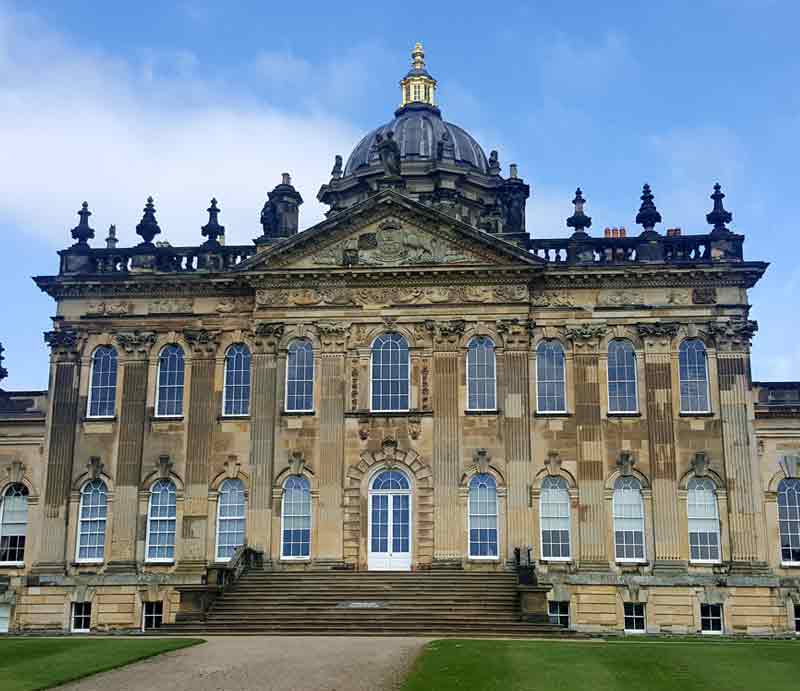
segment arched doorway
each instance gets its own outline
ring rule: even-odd
[[[377,473],[370,484],[369,491],[368,546],[368,570],[386,570],[390,571],[411,570],[411,484],[405,473],[396,469],[387,469]]]

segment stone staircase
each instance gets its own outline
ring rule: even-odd
[[[571,635],[565,629],[546,623],[520,622],[515,573],[473,573],[460,571],[400,572],[271,572],[249,568],[211,606],[204,621],[187,621],[165,626],[159,631],[182,634],[339,635],[526,637]]]

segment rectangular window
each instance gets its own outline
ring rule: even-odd
[[[143,602],[143,630],[146,631],[160,628],[162,626],[163,618],[163,601],[159,601],[155,602]]]
[[[800,605],[794,603],[794,615],[795,631],[800,634]]]
[[[72,614],[71,631],[75,633],[89,633],[91,624],[91,602],[74,602],[72,605]]]
[[[565,628],[569,627],[569,601],[548,601],[548,615],[550,623]]]
[[[642,633],[646,631],[645,616],[645,605],[642,603],[624,603],[624,628],[626,632]]]
[[[722,604],[701,604],[701,631],[705,633],[722,634]]]
[[[10,628],[10,617],[11,613],[10,609],[10,605],[6,604],[2,604],[0,607],[0,633],[8,633]]]

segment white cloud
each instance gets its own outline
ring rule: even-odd
[[[98,245],[110,223],[115,223],[123,245],[140,241],[134,232],[146,196],[154,195],[163,239],[176,244],[196,244],[201,238],[199,229],[207,220],[205,210],[212,195],[219,199],[228,243],[247,243],[260,233],[259,212],[267,191],[280,181],[280,174],[287,170],[306,201],[300,212],[304,227],[322,218],[324,209],[315,200],[319,186],[328,180],[334,153],[347,154],[360,134],[345,121],[314,111],[293,113],[243,95],[213,78],[197,77],[197,60],[192,54],[146,55],[139,61],[124,61],[96,52],[75,49],[67,37],[60,36],[35,18],[0,9],[0,143],[6,163],[0,171],[0,212],[26,232],[36,233],[59,246],[66,246],[81,200],[89,200]],[[302,61],[297,61],[294,72],[302,79]]]

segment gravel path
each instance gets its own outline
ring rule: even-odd
[[[81,681],[58,687],[62,690],[99,691],[149,691],[156,689],[175,691],[227,691],[256,689],[263,691],[374,691],[399,689],[411,665],[427,639],[415,638],[294,637],[207,637],[207,642],[187,649],[171,652],[113,671],[99,674]]]

